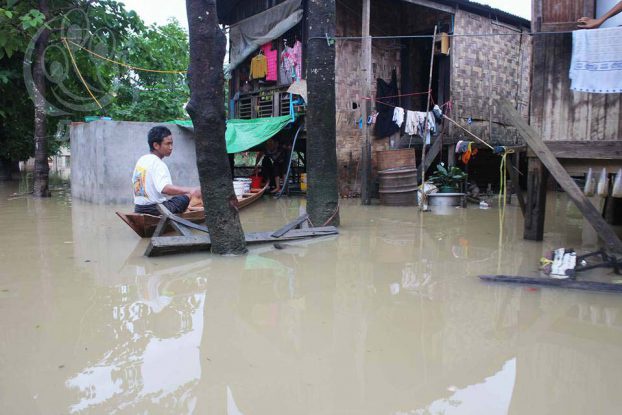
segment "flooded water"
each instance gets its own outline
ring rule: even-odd
[[[141,240],[113,214],[116,208],[71,201],[66,190],[57,191],[51,200],[8,199],[18,186],[0,183],[0,330],[0,414],[221,414],[234,415],[295,414],[611,414],[620,412],[622,359],[622,299],[620,295],[481,283],[477,274],[536,274],[539,259],[547,249],[568,245],[584,251],[596,249],[594,232],[583,229],[583,220],[563,194],[550,194],[545,243],[522,241],[522,217],[516,205],[507,207],[503,232],[500,238],[498,209],[456,209],[448,215],[421,213],[412,208],[361,207],[358,200],[342,201],[340,236],[327,239],[286,243],[283,250],[270,245],[253,247],[247,257],[223,258],[201,253],[150,259],[142,256],[148,240]],[[299,214],[301,199],[264,200],[241,212],[246,231],[275,229]],[[608,277],[609,270],[596,271]]]

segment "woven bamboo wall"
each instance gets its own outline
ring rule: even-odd
[[[469,129],[477,135],[491,142],[507,145],[520,144],[522,140],[514,128],[507,127],[495,104],[499,100],[509,100],[513,105],[517,105],[524,117],[528,118],[529,108],[531,53],[531,40],[529,36],[520,34],[520,28],[498,23],[486,17],[458,10],[456,10],[454,34],[503,34],[516,32],[516,35],[507,36],[469,37],[454,37],[452,44],[451,96],[453,103],[453,116],[462,124],[466,126],[469,118],[473,121]],[[450,134],[452,138],[459,139],[462,134],[459,129],[452,128]],[[492,138],[490,134],[490,121],[492,114]]]

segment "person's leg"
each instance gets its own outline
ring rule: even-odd
[[[135,205],[134,212],[136,213],[153,215],[154,216],[160,216],[160,213],[158,209],[156,204],[152,204],[148,205]]]
[[[162,203],[170,212],[174,214],[181,213],[185,212],[189,205],[190,199],[187,195],[178,195]]]
[[[265,180],[269,182],[269,186],[270,188],[274,188],[276,186],[274,176],[274,167],[273,163],[269,157],[265,156],[262,162],[262,174]]]

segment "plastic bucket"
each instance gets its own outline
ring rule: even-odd
[[[251,181],[251,188],[261,188],[262,182],[262,177],[258,175],[254,175],[250,177]]]
[[[233,183],[234,190],[236,197],[242,197],[245,192],[245,183],[240,181],[234,180]]]
[[[301,173],[300,178],[300,189],[302,192],[306,192],[307,190],[307,174],[305,173]]]
[[[235,182],[242,183],[244,187],[244,193],[250,193],[251,185],[251,179],[247,178],[235,178],[234,180],[234,184]]]

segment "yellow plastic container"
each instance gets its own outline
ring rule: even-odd
[[[306,192],[307,190],[307,174],[305,173],[301,173],[300,182],[300,187],[301,191]]]

